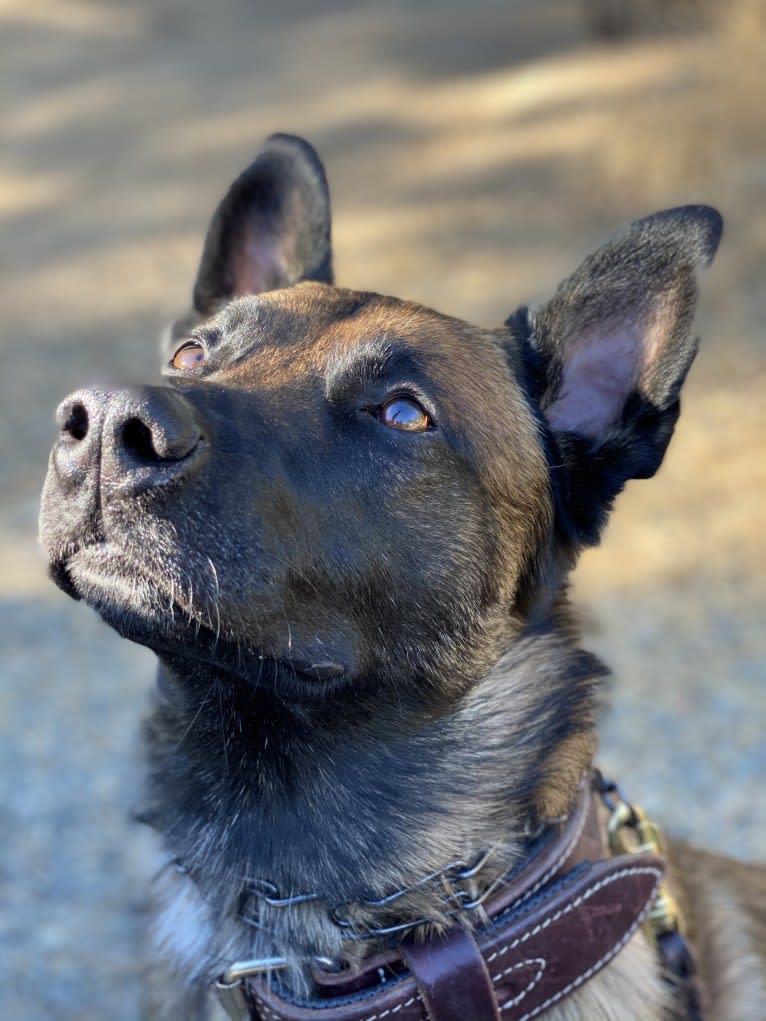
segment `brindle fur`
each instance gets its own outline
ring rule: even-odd
[[[526,831],[567,811],[595,751],[594,694],[604,668],[579,646],[566,599],[566,578],[582,546],[596,542],[613,500],[629,478],[651,476],[659,466],[679,412],[679,390],[696,350],[691,331],[697,271],[713,258],[720,233],[719,215],[701,206],[649,216],[598,251],[534,315],[522,308],[499,330],[485,331],[405,301],[332,287],[329,199],[322,165],[305,141],[276,135],[221,203],[208,234],[190,313],[171,330],[167,358],[190,336],[207,347],[209,363],[201,370],[167,371],[166,388],[116,392],[85,391],[67,405],[44,494],[41,528],[58,584],[92,604],[118,632],[157,651],[161,680],[146,731],[148,778],[143,818],[156,830],[165,860],[183,862],[183,873],[168,865],[157,879],[156,952],[166,961],[146,1015],[154,1021],[210,1017],[209,984],[234,959],[282,955],[292,960],[291,981],[300,988],[308,956],[359,958],[375,945],[345,946],[324,907],[410,886],[430,871],[493,848],[487,879],[518,857]],[[712,1018],[763,1019],[766,894],[765,873],[673,845],[673,884],[690,914]],[[558,1021],[653,1021],[674,1014],[654,953],[639,934],[598,977],[549,1014]],[[161,472],[162,451],[190,422],[203,435],[198,459],[172,483],[121,495],[126,466]],[[415,396],[433,418],[434,429],[410,434],[384,426],[376,412],[392,394]],[[287,909],[260,907],[246,896],[247,877],[267,877],[283,892],[317,891],[323,900]],[[436,928],[447,921],[433,894],[423,887],[397,903],[397,919],[427,916]],[[79,451],[80,474],[61,468],[72,449]],[[240,920],[258,911],[258,927]]]

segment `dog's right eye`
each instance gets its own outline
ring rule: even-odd
[[[181,370],[187,370],[202,367],[206,362],[207,358],[207,354],[203,345],[196,341],[191,341],[182,345],[175,353],[170,363],[173,368]]]

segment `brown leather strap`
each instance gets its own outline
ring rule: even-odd
[[[518,907],[537,894],[539,890],[584,861],[600,859],[608,852],[603,836],[589,778],[584,778],[573,810],[556,831],[552,830],[532,855],[508,876],[502,886],[484,906],[488,918],[495,918],[512,906]],[[316,970],[312,973],[317,996],[321,999],[349,995],[380,984],[381,976],[391,978],[401,974],[403,970],[402,953],[397,949],[378,954],[368,960],[362,970],[333,972]]]
[[[469,1013],[432,1015],[437,1019],[462,1017],[466,1021],[493,1021],[499,1015],[503,1021],[530,1021],[575,991],[610,962],[636,932],[652,903],[664,869],[663,862],[650,854],[619,856],[582,865],[558,881],[522,895],[522,903],[503,910],[476,940],[494,990],[495,1004],[471,1004]],[[298,1003],[263,980],[255,980],[249,985],[256,1018],[266,1021],[411,1021],[429,1021],[428,1008],[440,1010],[450,994],[430,989],[439,974],[447,972],[438,965],[426,965],[427,983],[422,983],[422,954],[415,967],[422,984],[409,972],[361,992]],[[477,981],[475,965],[468,965],[469,982]],[[388,973],[394,973],[393,962],[389,962]],[[452,947],[466,946],[458,939]]]
[[[582,862],[598,860],[609,853],[602,834],[597,805],[593,799],[590,782],[583,782],[575,807],[563,825],[559,834],[542,847],[520,870],[512,874],[487,907],[488,915],[495,917],[512,905],[517,906],[534,896],[538,891]]]
[[[541,889],[583,862],[599,859],[608,853],[599,822],[597,806],[592,796],[591,783],[584,781],[580,789],[575,807],[557,831],[552,831],[532,856],[509,875],[501,887],[484,906],[488,918],[496,918],[512,906],[519,907],[538,893]],[[318,998],[338,997],[352,994],[379,984],[383,975],[391,978],[403,973],[401,950],[397,949],[375,955],[358,971],[331,972],[320,970],[313,971],[313,978]]]
[[[461,927],[456,927],[452,931],[423,943],[412,943],[403,949],[403,955],[416,981],[429,1021],[465,1021],[469,1018],[480,1018],[484,1021],[500,1021],[492,982],[484,959],[472,934]]]
[[[580,871],[576,878],[562,886],[553,896],[532,907],[522,923],[504,928],[483,947],[504,1021],[525,1021],[542,1013],[578,989],[610,962],[636,932],[652,904],[664,870],[662,859],[643,854],[639,862],[632,855],[596,862]],[[530,969],[535,967],[534,977],[530,980]]]

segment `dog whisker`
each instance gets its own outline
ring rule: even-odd
[[[220,588],[218,574],[212,559],[208,556],[207,559],[215,585],[215,592],[212,597],[212,605],[216,615],[215,639],[214,646],[214,650],[217,649],[221,633],[220,594]]]
[[[223,695],[221,680],[216,679],[216,686],[218,695],[219,715],[222,743],[225,765],[227,773],[229,769],[228,749],[229,739],[226,730],[224,714]]]
[[[175,745],[175,752],[181,747],[186,739],[192,732],[211,696],[214,686],[219,682],[215,679],[209,686],[204,696],[201,700],[193,717],[181,734]]]

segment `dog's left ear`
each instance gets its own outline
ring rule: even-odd
[[[233,297],[290,286],[302,280],[332,281],[331,231],[329,190],[323,166],[314,148],[301,137],[276,133],[268,139],[254,161],[234,182],[216,210],[209,227],[193,292],[194,310],[205,319]]]
[[[530,320],[531,329],[525,342],[529,388],[549,427],[552,440],[552,474],[562,517],[572,538],[581,543],[595,543],[613,500],[628,479],[652,477],[660,465],[680,411],[679,392],[698,347],[691,333],[699,269],[711,263],[720,239],[723,221],[717,211],[705,206],[688,206],[661,212],[633,223],[626,232],[591,255]],[[507,322],[513,332],[517,318]]]

